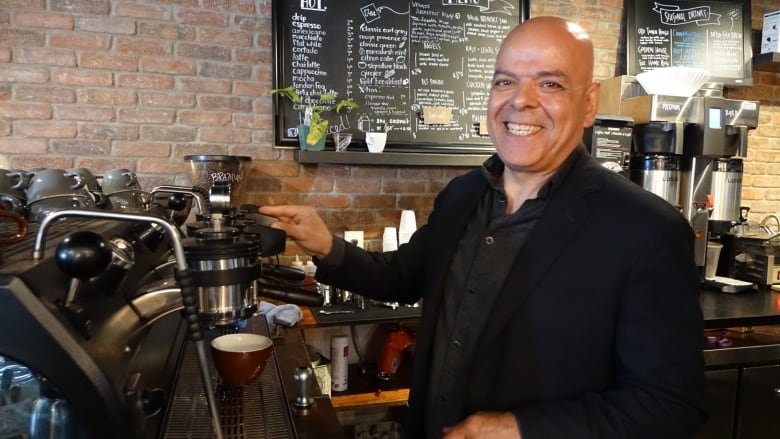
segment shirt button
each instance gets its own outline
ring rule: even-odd
[[[502,196],[504,195],[499,195],[498,200],[499,203],[505,203],[506,201],[506,197]]]
[[[485,243],[488,245],[492,245],[494,242],[494,238],[491,236],[487,236],[485,239]]]
[[[461,346],[461,342],[459,340],[455,340],[454,342],[453,340],[453,345],[454,347],[459,349]]]

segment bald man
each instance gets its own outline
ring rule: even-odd
[[[414,302],[423,297],[423,313],[416,336],[407,431],[408,438],[572,439],[692,438],[703,422],[704,369],[701,347],[703,324],[698,300],[699,282],[693,255],[693,233],[687,222],[670,204],[599,165],[582,146],[583,130],[595,121],[600,87],[593,80],[593,47],[583,28],[559,18],[539,17],[525,21],[510,32],[499,48],[489,98],[487,124],[497,152],[480,167],[454,180],[437,196],[430,219],[397,252],[366,252],[333,235],[312,206],[265,206],[260,212],[280,218],[275,224],[316,260],[318,281],[386,301]]]

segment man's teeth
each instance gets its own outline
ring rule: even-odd
[[[511,123],[506,123],[507,129],[513,134],[523,136],[532,134],[539,131],[541,127],[534,125],[517,124]]]

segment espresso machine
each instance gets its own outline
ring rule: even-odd
[[[306,361],[305,344],[296,330],[273,335],[263,315],[255,314],[259,297],[314,306],[322,304],[322,297],[295,286],[301,279],[265,260],[284,249],[285,235],[260,223],[255,214],[225,204],[226,187],[217,189],[219,209],[212,209],[209,187],[159,186],[151,190],[149,209],[122,212],[91,209],[56,210],[31,227],[22,241],[2,248],[0,263],[0,316],[4,330],[0,332],[0,437],[59,438],[162,438],[169,437],[258,439],[299,437],[316,432],[318,438],[344,437],[328,398],[318,393],[298,370]],[[274,338],[274,354],[256,383],[238,389],[225,386],[217,374],[206,345],[219,334],[250,331]],[[197,210],[201,225],[184,224]]]
[[[633,119],[635,124],[629,175],[631,180],[677,207],[693,227],[696,236],[695,253],[696,264],[701,268],[703,281],[707,282],[705,274],[708,242],[720,242],[721,236],[745,219],[741,216],[741,199],[743,159],[747,151],[748,131],[757,127],[759,110],[758,101],[727,99],[723,97],[723,85],[716,83],[706,83],[690,97],[646,93],[632,77],[623,76],[604,81],[602,95],[606,108]],[[718,275],[718,281],[713,285],[727,292],[736,292],[754,285]]]

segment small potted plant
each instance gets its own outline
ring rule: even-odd
[[[308,102],[301,108],[301,97],[292,85],[284,88],[273,89],[269,91],[269,95],[277,94],[285,97],[289,99],[301,113],[301,122],[298,126],[298,135],[301,149],[306,150],[323,150],[329,124],[328,120],[321,117],[321,114],[328,109],[333,109],[337,114],[346,109],[357,108],[358,104],[350,100],[342,99],[335,103],[333,107],[325,107],[336,100],[336,96],[332,94],[327,94],[323,93],[317,94],[316,102]]]

